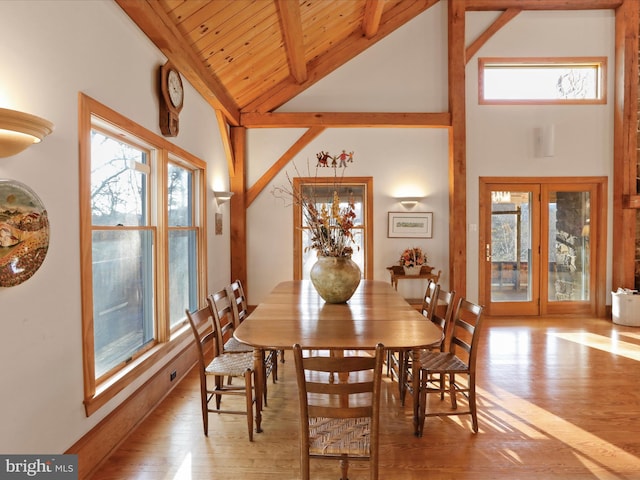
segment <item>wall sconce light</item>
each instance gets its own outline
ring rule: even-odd
[[[214,195],[216,199],[216,201],[218,205],[219,206],[225,203],[230,200],[234,193],[229,191],[214,191]]]
[[[555,128],[554,124],[549,124],[542,127],[534,129],[534,152],[536,157],[555,157]]]
[[[410,209],[414,208],[417,204],[423,197],[401,197],[397,199],[404,208]]]
[[[46,136],[53,132],[54,124],[42,118],[26,113],[8,109],[0,108],[0,158],[16,155],[34,143],[38,143]]]

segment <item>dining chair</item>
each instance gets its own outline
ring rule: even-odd
[[[233,335],[237,322],[235,318],[234,309],[235,301],[231,299],[228,288],[226,287],[209,295],[207,300],[213,313],[213,317],[217,334],[217,343],[222,353],[229,354],[236,354],[253,353],[254,349],[252,346],[239,342]],[[263,352],[262,367],[263,365],[262,378],[265,380],[258,386],[263,396],[263,405],[267,407],[267,376],[271,369],[267,370],[265,366],[265,358]],[[233,377],[228,377],[228,383],[231,383]]]
[[[419,356],[419,397],[418,420],[415,434],[422,437],[424,426],[425,418],[430,416],[471,415],[473,432],[477,433],[478,429],[476,395],[476,367],[477,349],[481,328],[483,307],[460,297],[451,322],[451,332],[447,341],[444,351],[424,350]],[[439,393],[441,402],[447,391],[451,402],[451,409],[445,410],[440,408],[427,412],[426,405],[428,393]],[[468,409],[458,410],[457,398],[458,393],[468,400]],[[441,380],[446,378],[448,385],[445,389],[444,382],[440,382],[434,387],[432,383],[432,375],[439,375]],[[466,377],[464,383],[459,380],[461,376]]]
[[[425,317],[430,318],[431,322],[440,328],[443,332],[441,341],[428,346],[425,350],[444,351],[449,332],[454,307],[455,291],[447,291],[438,287],[437,296],[435,300],[427,300],[423,301],[423,305],[422,312]],[[404,384],[400,393],[401,405],[405,405],[405,399],[407,391],[413,395],[413,379],[412,358],[413,352],[408,352],[404,358]],[[444,379],[439,375],[432,375],[430,378],[431,383],[437,380],[441,384]],[[414,402],[417,403],[418,399],[414,397]]]
[[[241,280],[237,279],[227,286],[227,294],[233,308],[235,329],[239,326],[249,314],[247,300]],[[265,350],[265,356],[264,360],[265,366],[265,379],[271,374],[273,383],[276,383],[278,376],[278,355],[284,355],[284,350],[279,351],[274,349]],[[266,385],[265,387],[265,395],[266,393]]]
[[[219,413],[242,414],[247,416],[247,424],[250,441],[253,441],[254,402],[259,409],[258,400],[259,392],[254,396],[254,381],[255,377],[253,355],[247,352],[239,354],[223,354],[218,347],[216,338],[217,334],[212,316],[212,308],[208,305],[193,312],[186,310],[187,317],[196,341],[198,356],[198,367],[200,378],[201,402],[204,433],[208,437],[209,413]],[[221,409],[222,397],[226,396],[244,396],[246,401],[245,409]],[[241,377],[245,380],[243,385],[233,385],[225,384],[224,377]],[[210,403],[215,397],[215,408],[210,407]]]
[[[303,348],[297,343],[293,348],[300,409],[300,441],[301,479],[306,480],[310,479],[310,458],[319,459],[340,460],[341,480],[347,480],[349,460],[368,460],[370,464],[370,480],[378,479],[379,433],[379,416],[384,348],[382,344],[376,345],[374,357],[367,353],[346,356],[343,350],[329,350],[330,356],[320,356],[308,351],[308,356],[303,356]],[[333,373],[337,373],[340,381],[332,381]]]
[[[401,404],[404,405],[405,395],[406,397],[407,375],[410,368],[410,349],[401,349],[397,350],[387,350],[387,375],[398,381],[398,388]],[[440,287],[437,283],[430,279],[427,284],[423,297],[421,312],[425,319],[431,321],[436,307]]]

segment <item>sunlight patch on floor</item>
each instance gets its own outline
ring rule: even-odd
[[[554,415],[530,402],[520,399],[509,392],[494,386],[492,389],[494,394],[484,391],[478,391],[479,396],[486,398],[497,406],[501,404],[500,398],[509,397],[509,414],[520,418],[522,422],[528,425],[523,434],[529,434],[532,428],[538,432],[537,436],[553,437],[567,445],[581,461],[599,479],[609,479],[608,473],[601,470],[636,472],[640,469],[640,459],[635,456],[559,417]],[[501,416],[499,408],[484,412],[497,417]],[[517,425],[515,418],[510,418],[507,423],[513,427]],[[536,423],[532,424],[528,419],[536,419]]]
[[[570,333],[550,332],[547,334],[552,336],[610,353],[622,356],[633,360],[640,361],[640,345],[635,344],[618,340],[617,338],[585,332]]]
[[[181,463],[175,475],[173,475],[172,480],[192,480],[192,455],[189,451],[185,456],[184,460]]]

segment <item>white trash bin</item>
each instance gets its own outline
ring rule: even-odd
[[[640,295],[631,293],[627,293],[623,292],[612,292],[612,317],[613,323],[628,326],[640,326]]]

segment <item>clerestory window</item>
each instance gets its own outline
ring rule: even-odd
[[[606,103],[606,58],[479,58],[479,104],[591,104]]]

